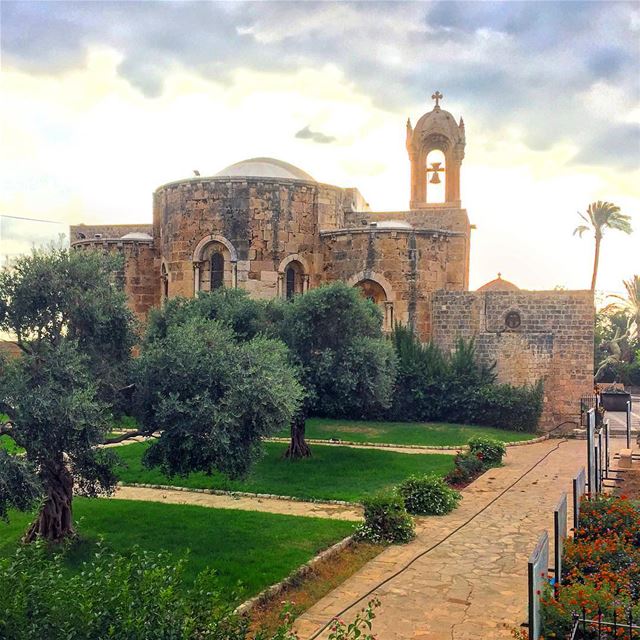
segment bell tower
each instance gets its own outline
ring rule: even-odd
[[[429,200],[429,184],[438,184],[444,180],[445,184],[444,197],[444,204],[460,208],[460,168],[464,157],[465,143],[465,130],[462,118],[457,124],[452,114],[439,107],[444,95],[437,91],[431,96],[435,103],[434,108],[419,119],[415,127],[407,119],[407,130],[406,145],[411,165],[411,186],[410,209],[430,208],[434,203]],[[428,162],[429,152],[439,150],[444,155],[444,168],[441,162]]]

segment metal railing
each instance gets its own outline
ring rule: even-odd
[[[590,409],[597,409],[599,406],[599,397],[596,393],[592,394],[582,395],[580,399],[580,426],[585,427],[587,423],[587,414]]]
[[[584,608],[580,613],[574,612],[572,616],[572,631],[567,640],[627,640],[640,639],[640,620],[634,617],[630,607],[626,614],[619,616],[615,609],[612,616],[612,620],[606,621],[600,608],[595,618],[587,617],[587,612]]]

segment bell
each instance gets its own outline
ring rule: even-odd
[[[432,184],[440,184],[441,181],[439,177],[439,172],[444,170],[440,168],[441,162],[432,162],[431,165],[432,169],[429,170],[433,172],[431,178],[429,182]]]

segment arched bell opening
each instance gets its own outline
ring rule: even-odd
[[[446,167],[446,156],[440,149],[433,149],[427,153],[425,161],[426,180],[425,183],[425,202],[432,204],[446,202],[446,184],[447,180]]]
[[[393,303],[387,299],[387,295],[383,287],[376,281],[369,279],[363,279],[355,284],[355,287],[359,289],[362,295],[376,304],[381,310],[383,314],[383,331],[392,331],[394,320],[393,311]]]

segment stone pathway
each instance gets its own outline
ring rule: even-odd
[[[174,504],[189,504],[214,508],[266,512],[280,514],[355,521],[361,520],[363,516],[362,508],[356,505],[350,506],[311,502],[292,501],[253,497],[240,497],[174,490],[121,486],[116,491],[112,498],[117,499],[138,500],[160,502]]]
[[[490,640],[511,638],[511,629],[527,619],[527,559],[543,529],[553,532],[553,509],[563,491],[571,495],[571,480],[580,467],[586,464],[586,443],[582,441],[549,440],[529,446],[509,448],[503,467],[489,471],[466,489],[460,507],[446,517],[420,519],[417,529],[417,538],[408,545],[390,547],[344,583],[317,603],[297,620],[296,626],[302,640],[308,640],[330,619],[371,590],[382,602],[374,626],[375,635],[384,640]],[[546,454],[545,459],[513,487],[491,504],[510,485]],[[366,596],[361,603],[340,616],[349,621],[371,596]],[[625,442],[612,441],[612,452],[619,450]],[[414,563],[396,577],[391,577],[413,559]],[[458,531],[453,531],[472,517],[471,522]],[[438,544],[422,558],[418,555]],[[377,589],[381,581],[390,578],[389,582]],[[325,631],[319,638],[328,638]]]

